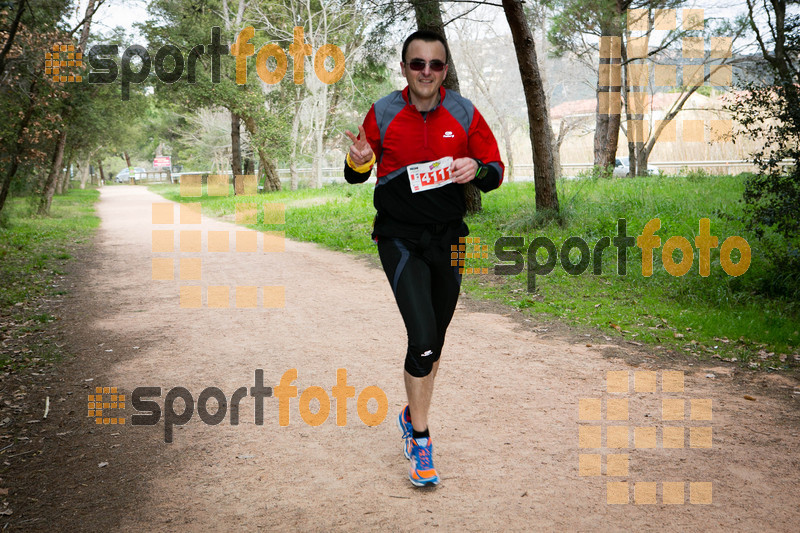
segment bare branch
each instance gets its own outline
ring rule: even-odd
[[[80,29],[81,29],[88,19],[90,19],[97,11],[107,0],[99,0],[95,6],[91,13],[87,13],[81,21],[70,31],[68,33],[70,36],[76,33]]]

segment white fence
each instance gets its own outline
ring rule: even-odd
[[[738,174],[742,172],[753,171],[757,171],[758,167],[750,160],[707,160],[703,161],[666,161],[660,162],[648,161],[648,167],[652,168],[654,167],[666,172],[675,173],[683,169],[701,169],[712,174]],[[521,175],[523,171],[529,174],[529,179],[532,179],[533,171],[533,165],[517,165],[515,168],[515,179],[525,180],[525,177]],[[576,173],[582,170],[588,170],[592,168],[593,164],[561,164],[565,174],[568,169]],[[778,164],[784,167],[792,165],[793,161],[789,159],[785,159]]]
[[[702,169],[712,174],[737,174],[742,172],[758,170],[751,160],[708,160],[706,161],[677,161],[649,162],[650,168],[655,167],[666,172],[675,173],[683,169]],[[322,168],[322,183],[344,183],[343,167]],[[533,181],[533,165],[528,164],[522,165],[514,165],[513,181]],[[589,170],[594,166],[590,163],[572,164],[562,164],[562,170],[565,176],[574,175],[583,170]],[[313,168],[298,168],[296,172],[300,181],[310,181],[313,176]],[[276,169],[281,182],[289,182],[291,178],[290,169],[286,168]],[[173,173],[173,182],[179,182],[179,175],[198,174],[213,174],[209,171]],[[165,176],[149,176],[155,172],[148,172],[148,181],[166,181],[170,179]],[[789,166],[794,163],[789,159],[781,161],[780,166]],[[213,172],[212,173],[231,175],[231,171]]]
[[[706,161],[680,161],[648,162],[650,167],[654,167],[670,173],[676,173],[683,169],[702,169],[712,174],[737,174],[743,172],[758,170],[751,160],[708,160]],[[323,183],[344,182],[343,167],[322,168]],[[514,168],[513,181],[533,181],[533,165],[527,164],[523,165],[517,164]],[[589,170],[594,166],[591,162],[581,164],[562,164],[562,170],[565,175],[573,175],[583,170]],[[300,180],[304,181],[312,179],[312,168],[298,168],[297,173]],[[290,169],[283,168],[277,170],[279,177],[282,181],[289,181],[291,176]],[[786,159],[781,162],[781,166],[788,166],[792,164],[792,160]]]

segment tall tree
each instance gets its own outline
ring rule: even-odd
[[[288,113],[285,109],[272,107],[261,91],[261,83],[252,66],[254,58],[250,58],[250,68],[244,84],[237,84],[235,62],[225,42],[235,42],[242,28],[233,27],[230,33],[224,31],[223,6],[219,0],[196,3],[189,0],[157,0],[148,7],[153,18],[140,27],[152,48],[168,44],[179,46],[196,58],[191,62],[196,65],[192,79],[185,82],[169,84],[154,80],[155,92],[162,105],[178,109],[182,112],[194,111],[202,107],[222,106],[238,116],[243,124],[259,160],[259,180],[264,179],[264,191],[279,190],[281,186],[274,161],[287,145],[285,133]],[[258,35],[249,42],[257,51],[265,38]],[[248,12],[246,8],[242,17],[242,25],[248,24]]]
[[[57,185],[57,181],[60,175],[63,158],[63,153],[66,146],[66,141],[70,125],[70,121],[75,111],[75,104],[70,97],[66,103],[62,116],[63,124],[60,130],[53,157],[52,167],[44,184],[38,210],[38,215],[45,215],[49,214],[53,196],[56,190]],[[81,34],[79,39],[78,48],[82,54],[85,52],[86,45],[89,35],[92,19],[98,6],[98,0],[89,0],[86,9],[81,28]]]
[[[4,208],[6,200],[13,188],[30,191],[39,173],[39,169],[47,165],[49,151],[55,146],[54,132],[58,132],[63,95],[50,76],[45,76],[45,62],[43,50],[51,49],[52,44],[68,37],[63,30],[63,22],[69,10],[69,0],[44,0],[34,3],[24,0],[20,0],[14,10],[0,10],[0,61],[2,65],[0,76],[0,210]]]
[[[623,67],[622,54],[626,47],[625,30],[628,10],[642,7],[664,9],[677,6],[683,0],[554,0],[555,14],[548,38],[554,46],[554,53],[558,55],[569,53],[596,71],[596,108],[594,142],[594,165],[602,169],[610,169],[615,161],[621,123],[621,86],[618,74]]]
[[[535,43],[523,7],[522,0],[502,0],[503,7],[511,31],[524,90],[530,126],[530,136],[533,153],[536,197],[535,201],[537,210],[559,211],[559,206],[553,162],[553,151],[552,134],[546,97],[537,62]]]
[[[632,175],[646,175],[649,156],[660,136],[680,112],[698,88],[728,67],[737,64],[736,51],[731,48],[725,58],[725,51],[705,44],[715,40],[718,44],[726,39],[732,46],[743,33],[742,20],[718,20],[677,9],[682,3],[676,0],[604,0],[597,2],[582,0],[555,0],[560,9],[549,35],[557,54],[571,53],[574,57],[597,70],[597,112],[595,135],[595,164],[606,170],[614,163],[619,129],[625,123]],[[684,76],[670,83],[680,89],[673,104],[658,122],[646,110],[647,97],[654,92],[655,85],[651,77],[655,64],[672,66],[683,65]],[[699,52],[692,52],[687,60],[681,48],[687,42],[700,43]],[[662,29],[671,28],[657,40],[653,39],[657,15],[666,19],[658,26]],[[693,75],[687,75],[687,66],[692,66]],[[621,120],[623,106],[626,122]],[[697,77],[704,69],[708,74]],[[679,11],[682,19],[677,23]]]
[[[716,80],[723,77],[720,73],[730,71],[743,60],[735,46],[745,31],[744,19],[718,22],[698,15],[692,20],[682,20],[682,28],[650,46],[650,36],[655,23],[653,10],[640,10],[638,15],[642,29],[638,38],[641,49],[633,58],[628,52],[628,47],[622,48],[622,93],[628,125],[630,175],[641,176],[647,175],[650,154],[666,129],[677,116],[700,87],[709,82],[713,85],[729,85]],[[675,99],[660,120],[654,122],[644,106],[645,98],[654,95],[654,84],[650,79],[649,73],[662,63],[668,64],[683,63],[683,69]],[[687,42],[694,42],[703,46],[690,61],[685,60]],[[625,34],[627,43],[635,42],[630,29],[632,25],[629,20]],[[648,127],[651,122],[655,127]]]
[[[242,173],[241,136],[241,117],[233,111],[230,111],[231,135],[231,163],[232,173],[234,177]],[[222,17],[225,22],[226,30],[229,36],[241,28],[243,17],[247,4],[246,0],[239,0],[234,18],[232,19],[227,0],[223,0],[223,10]],[[233,189],[235,194],[236,188]]]

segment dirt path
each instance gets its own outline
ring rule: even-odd
[[[168,254],[151,254],[152,229],[187,229],[187,225],[152,226],[152,204],[165,201],[141,187],[105,187],[99,207],[102,223],[94,253],[72,303],[70,343],[80,348],[80,357],[69,365],[60,393],[72,395],[54,406],[51,420],[79,420],[82,430],[60,440],[56,459],[40,482],[61,486],[43,491],[36,504],[53,509],[52,521],[33,525],[49,530],[60,520],[72,527],[129,531],[334,530],[418,530],[428,525],[445,531],[514,530],[632,530],[793,531],[800,519],[797,489],[800,484],[800,390],[788,379],[738,373],[731,367],[713,369],[673,365],[595,338],[541,327],[463,300],[452,323],[437,384],[431,420],[441,484],[436,490],[417,490],[410,486],[394,418],[404,402],[401,375],[405,333],[383,272],[362,261],[308,244],[287,241],[285,253],[178,253]],[[264,425],[255,425],[253,398],[241,399],[238,426],[202,424],[196,412],[188,425],[175,427],[173,443],[164,443],[164,420],[152,427],[130,426],[130,392],[138,386],[162,387],[161,405],[171,387],[186,387],[196,400],[205,387],[218,386],[229,400],[238,387],[253,387],[255,369],[263,369],[265,386],[277,386],[284,372],[295,367],[299,375],[293,384],[300,391],[319,385],[330,397],[338,369],[346,369],[348,383],[359,394],[366,386],[380,386],[389,401],[384,423],[369,428],[358,417],[355,398],[347,401],[347,426],[336,426],[336,402],[324,424],[313,428],[301,419],[297,398],[291,398],[289,426],[279,427],[277,397],[264,399]],[[285,286],[284,308],[180,308],[179,285]],[[116,386],[128,393],[127,425],[95,427],[85,415],[84,397],[95,385]],[[712,427],[712,448],[690,448],[690,430],[686,429],[684,449],[634,448],[633,426],[651,428],[660,446],[663,426]],[[152,257],[202,258],[202,281],[151,281]],[[579,448],[579,426],[630,426],[629,449]],[[628,399],[628,421],[579,421],[579,400],[591,398],[614,399]],[[608,453],[629,455],[626,475],[580,476],[579,454],[602,455],[602,473],[606,473]],[[686,399],[685,420],[662,422],[661,398]],[[606,393],[607,371],[627,371],[630,378],[630,393]],[[712,399],[713,421],[690,420],[690,399]],[[628,483],[631,504],[607,504],[607,482]],[[684,371],[684,392],[661,392],[666,370]],[[640,380],[657,375],[656,392],[634,392],[633,375],[645,371]],[[235,231],[235,225],[202,218],[203,250],[208,231]],[[664,504],[677,488],[663,482],[685,482],[682,504]],[[634,504],[633,483],[654,482],[636,487],[641,499],[654,489],[655,504]],[[708,486],[688,482],[712,483],[711,504],[691,504],[690,498],[702,499]],[[695,429],[692,435],[702,445],[706,430]],[[584,457],[589,470],[597,457]],[[636,434],[645,443],[649,429]]]

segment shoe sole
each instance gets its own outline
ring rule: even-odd
[[[412,484],[417,487],[435,486],[439,484],[440,480],[438,476],[434,479],[424,481],[414,480],[409,474],[409,479]]]

